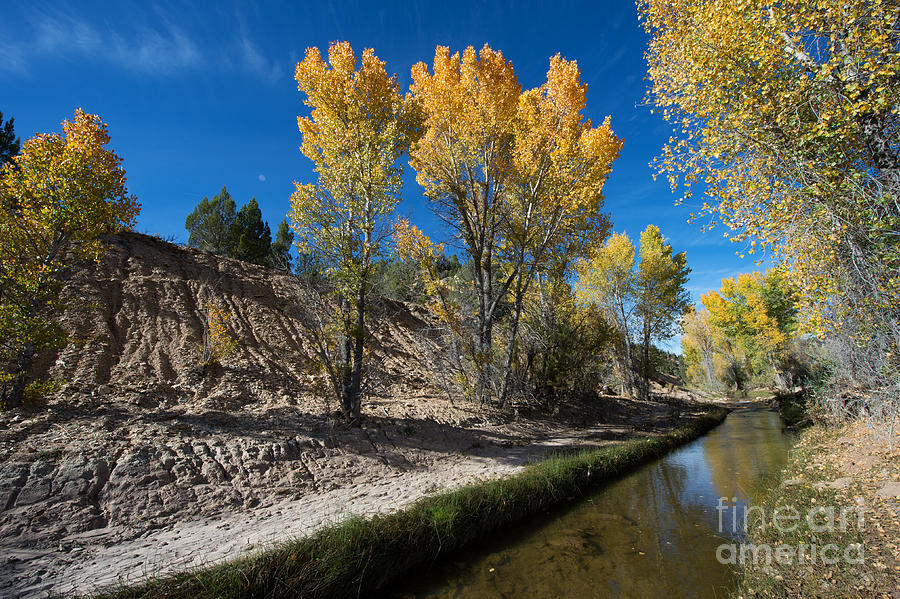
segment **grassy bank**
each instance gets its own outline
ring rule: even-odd
[[[846,449],[852,445],[844,430],[813,425],[803,432],[784,469],[770,478],[756,492],[753,499],[755,510],[750,513],[746,544],[783,549],[785,560],[780,564],[775,553],[770,563],[751,558],[739,565],[740,583],[734,598],[761,597],[808,598],[837,597],[895,597],[900,590],[898,583],[900,564],[893,564],[891,556],[897,538],[891,539],[889,513],[879,509],[878,503],[860,475],[849,477],[840,468],[847,460]],[[800,517],[795,520],[773,521],[776,510],[790,518],[795,512]],[[838,549],[827,551],[823,560],[822,550],[830,544]],[[863,503],[862,521],[856,508]],[[857,544],[862,546],[861,550],[850,549]],[[842,509],[847,510],[842,524]]]
[[[355,597],[375,591],[417,564],[432,560],[500,527],[510,524],[538,511],[582,495],[594,487],[698,437],[721,422],[727,413],[722,409],[715,408],[666,434],[655,438],[636,440],[598,449],[556,455],[527,467],[514,476],[465,486],[453,491],[426,497],[399,512],[368,518],[352,518],[338,525],[325,528],[310,537],[287,543],[261,553],[218,565],[157,579],[97,596],[112,598],[239,598]]]

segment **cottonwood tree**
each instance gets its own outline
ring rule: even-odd
[[[425,133],[411,150],[411,163],[437,215],[449,226],[467,254],[476,304],[475,324],[469,340],[462,344],[475,371],[472,393],[484,403],[493,395],[502,404],[506,398],[524,297],[537,274],[564,256],[575,256],[592,242],[606,237],[609,222],[602,210],[602,187],[622,144],[611,131],[608,118],[599,128],[583,117],[586,89],[575,62],[553,57],[545,85],[523,93],[511,63],[487,45],[479,53],[472,47],[451,56],[447,47],[437,47],[431,72],[423,62],[412,67],[412,92],[425,114]],[[506,301],[513,305],[507,340],[495,376],[494,331]]]
[[[764,375],[779,388],[789,387],[782,365],[789,352],[790,344],[796,333],[797,301],[796,290],[779,271],[773,269],[764,273],[740,274],[736,278],[723,279],[720,290],[708,292],[700,299],[709,312],[709,324],[720,331],[720,336],[737,345],[746,362],[747,369],[754,375]]]
[[[603,210],[603,187],[622,146],[622,142],[612,133],[609,116],[597,128],[584,114],[587,86],[580,81],[580,71],[575,61],[568,61],[557,55],[551,58],[546,81],[541,87],[524,92],[520,98],[515,120],[511,183],[503,205],[502,237],[499,246],[502,263],[515,276],[510,289],[513,309],[510,321],[498,399],[501,404],[506,399],[519,324],[525,307],[524,301],[534,281],[545,272],[560,280],[571,263],[609,236],[609,217]]]
[[[436,213],[462,242],[472,273],[476,303],[475,328],[471,342],[467,340],[462,344],[475,371],[475,383],[471,391],[484,403],[490,395],[489,364],[492,358],[494,327],[500,305],[514,279],[508,276],[502,281],[494,281],[500,272],[495,255],[499,243],[503,196],[508,184],[511,165],[514,121],[521,89],[511,63],[486,46],[479,54],[469,46],[461,56],[457,53],[451,56],[447,47],[437,47],[431,73],[423,62],[412,67],[412,92],[426,114],[424,135],[411,150],[411,164],[417,173],[417,180],[432,203]]]
[[[687,378],[694,380],[700,379],[707,389],[715,389],[717,381],[715,370],[715,362],[718,351],[718,342],[714,329],[710,323],[708,310],[703,309],[699,310],[691,309],[686,312],[682,321],[681,347],[687,368]]]
[[[304,60],[297,64],[295,75],[299,90],[306,95],[305,104],[312,109],[310,115],[297,118],[302,137],[301,152],[314,162],[318,180],[316,184],[295,184],[296,189],[291,198],[291,226],[296,233],[298,251],[315,255],[329,284],[336,308],[325,328],[326,338],[320,337],[319,356],[346,419],[354,423],[360,416],[367,312],[376,260],[385,254],[390,219],[400,198],[402,169],[397,164],[416,128],[416,112],[413,105],[401,96],[396,78],[387,76],[384,63],[368,48],[357,58],[348,42],[336,42],[329,46],[327,63],[316,48],[308,49]]]
[[[648,99],[676,127],[657,164],[674,187],[702,181],[706,197],[702,214],[731,228],[733,239],[748,242],[750,251],[768,248],[791,274],[812,331],[837,337],[845,347],[837,365],[886,402],[896,396],[899,367],[894,358],[900,345],[900,193],[900,7],[895,1],[852,2],[820,0],[692,2],[687,0],[645,0],[639,8],[650,39],[647,54],[651,87]]]
[[[642,358],[640,362],[640,370],[642,377],[641,394],[645,399],[649,397],[650,356],[651,346],[654,341],[661,341],[671,338],[675,333],[681,317],[690,304],[690,297],[685,288],[690,270],[687,265],[685,252],[674,254],[671,245],[664,240],[659,228],[650,224],[641,234],[639,248],[639,262],[635,285],[637,294],[636,312],[640,322],[640,330],[642,349]]]
[[[576,266],[577,277],[576,286],[576,297],[581,304],[596,305],[616,332],[622,350],[617,354],[622,394],[634,394],[637,389],[634,376],[633,334],[636,305],[635,247],[625,233],[611,235],[603,245],[588,258],[579,262]]]
[[[621,347],[619,362],[623,392],[649,398],[650,348],[653,342],[668,339],[675,333],[677,323],[690,302],[685,286],[689,272],[684,252],[673,255],[671,245],[664,240],[657,226],[650,225],[642,232],[637,250],[626,234],[614,234],[589,258],[578,263],[576,289],[579,303],[597,305],[618,334]],[[634,370],[637,365],[641,376],[640,380],[635,379]],[[635,345],[641,348],[640,361],[635,354]]]
[[[66,308],[59,297],[65,257],[80,259],[99,259],[104,247],[99,238],[101,234],[115,232],[132,227],[140,207],[135,197],[128,193],[121,158],[105,147],[110,140],[106,124],[97,117],[77,109],[72,120],[62,122],[63,133],[38,134],[24,143],[22,152],[0,170],[0,399],[8,409],[19,405],[29,385],[30,370],[36,351],[61,347],[67,336],[55,318]]]

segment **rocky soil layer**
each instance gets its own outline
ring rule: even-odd
[[[190,414],[174,409],[120,413],[103,427],[75,421],[56,422],[22,442],[0,470],[5,508],[1,513],[0,595],[40,597],[49,592],[87,591],[95,587],[234,556],[265,544],[307,533],[323,523],[352,514],[371,514],[400,507],[427,493],[482,478],[507,474],[559,447],[597,445],[636,436],[654,434],[677,422],[683,408],[651,402],[641,404],[607,397],[591,407],[570,406],[571,411],[550,419],[505,417],[479,407],[455,404],[438,397],[416,397],[406,401],[388,400],[372,401],[363,428],[346,428],[326,414],[317,416],[297,407],[261,408],[229,414],[218,412]],[[34,426],[35,418],[10,422],[13,430]]]

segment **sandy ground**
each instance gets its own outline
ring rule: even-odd
[[[606,444],[631,437],[654,434],[677,422],[683,408],[654,403],[640,404],[609,398],[608,403],[616,408],[615,423],[572,426],[570,417],[561,419],[569,424],[555,424],[548,420],[520,419],[514,422],[495,424],[483,421],[471,426],[451,427],[432,422],[433,429],[425,430],[426,423],[420,420],[407,449],[376,442],[372,444],[369,475],[360,475],[350,446],[334,448],[346,461],[334,463],[330,472],[322,474],[319,488],[309,488],[295,497],[273,501],[257,507],[228,510],[180,521],[131,523],[132,526],[107,526],[61,537],[55,547],[40,547],[23,543],[2,543],[3,561],[0,565],[0,590],[5,596],[43,597],[53,593],[86,593],[98,587],[137,581],[145,577],[233,558],[281,541],[305,535],[325,524],[336,522],[350,515],[369,515],[394,510],[430,493],[478,480],[514,473],[531,461],[563,447]],[[412,424],[388,424],[376,421],[363,429],[344,431],[347,438],[389,439],[394,435],[405,438]]]

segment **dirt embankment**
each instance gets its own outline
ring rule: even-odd
[[[39,367],[66,384],[45,402],[0,417],[0,596],[31,596],[78,590],[232,556],[265,543],[307,533],[324,522],[353,513],[375,513],[407,504],[427,492],[510,472],[560,446],[605,443],[635,435],[652,434],[670,426],[684,407],[607,398],[593,405],[564,406],[552,419],[515,417],[446,398],[442,390],[430,315],[421,307],[389,301],[372,314],[373,358],[384,371],[375,395],[364,407],[365,426],[348,430],[333,418],[333,409],[315,391],[322,381],[313,374],[311,340],[302,323],[309,316],[307,291],[290,277],[268,269],[175,246],[148,236],[130,233],[111,237],[109,251],[101,262],[74,267],[66,291],[72,307],[67,317],[73,343]],[[205,304],[214,299],[231,314],[229,326],[240,347],[226,365],[203,372],[198,368]]]

